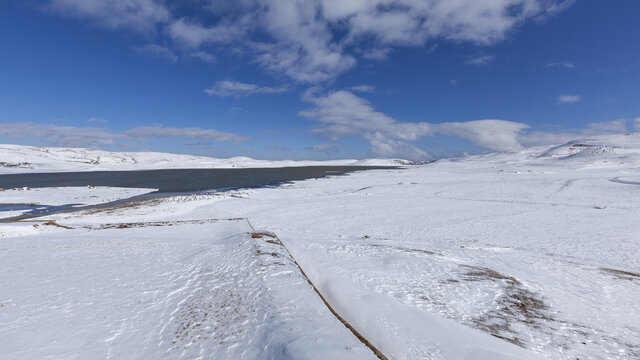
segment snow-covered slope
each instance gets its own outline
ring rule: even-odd
[[[636,359],[640,356],[640,138],[639,134],[585,138],[561,146],[532,148],[520,152],[478,155],[392,170],[374,170],[341,176],[293,182],[276,187],[156,199],[130,205],[50,216],[56,224],[0,224],[0,321],[0,347],[14,358],[60,356],[76,353],[100,358],[180,357],[257,358],[257,348],[273,358],[375,358],[323,308],[293,264],[294,259],[337,313],[389,359]],[[258,232],[278,234],[278,238],[250,238],[242,224],[214,225],[208,219],[233,219],[247,217]],[[233,295],[247,300],[236,310]],[[216,342],[218,334],[231,341]],[[186,327],[189,336],[179,338]]]
[[[82,171],[156,169],[181,168],[190,168],[277,167],[323,165],[397,165],[408,164],[406,160],[389,159],[305,161],[279,160],[281,161],[258,160],[245,157],[237,157],[226,159],[220,159],[208,157],[154,152],[112,152],[94,149],[72,148],[36,147],[17,145],[0,145],[0,174],[13,173],[39,172]]]

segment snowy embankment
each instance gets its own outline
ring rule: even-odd
[[[278,161],[258,160],[245,157],[236,157],[228,159],[219,159],[210,157],[176,154],[152,152],[112,152],[94,149],[72,148],[38,147],[15,145],[0,145],[0,174],[40,172],[86,171],[117,170],[173,169],[178,168],[246,168],[269,167],[312,166],[347,165],[363,166],[380,165],[403,165],[411,162],[398,159],[335,160],[323,161],[302,161],[282,160]]]
[[[640,359],[640,221],[640,138],[637,134],[586,139],[551,148],[535,148],[516,153],[480,155],[395,170],[374,170],[336,177],[294,182],[276,187],[149,200],[125,206],[50,216],[56,222],[48,225],[24,223],[0,225],[0,262],[8,266],[0,275],[0,348],[11,349],[14,358],[62,353],[137,358],[146,355],[169,358],[202,356],[214,358],[263,358],[261,351],[273,358],[327,358],[374,357],[324,306],[298,271],[289,252],[334,310],[389,359],[524,359],[542,357],[557,359]],[[204,220],[247,217],[258,231],[277,234],[278,238],[248,238],[249,229],[238,223],[223,225]],[[237,311],[225,299],[238,291],[248,304]],[[216,342],[218,334],[236,334],[235,325],[242,328],[236,342]],[[182,328],[205,328],[184,340],[176,339]],[[196,314],[193,321],[183,321],[183,313]],[[105,226],[126,221],[135,225]]]

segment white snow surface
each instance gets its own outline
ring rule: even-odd
[[[89,186],[85,187],[58,187],[30,188],[0,189],[0,206],[10,204],[25,204],[36,208],[40,205],[47,206],[74,205],[73,206],[93,205],[105,203],[141,195],[155,191],[157,189],[129,188],[123,188],[100,186]],[[19,210],[0,211],[0,218],[6,218],[21,215],[29,211],[29,209]]]
[[[160,169],[189,168],[242,168],[307,166],[352,165],[356,166],[389,165],[407,164],[407,160],[395,159],[375,159],[355,160],[351,159],[322,161],[258,160],[246,157],[237,157],[226,159],[190,155],[152,152],[113,152],[95,149],[75,148],[40,147],[0,144],[0,174],[36,172],[91,171],[110,170],[137,170]]]
[[[555,147],[538,147],[519,152],[471,156],[393,170],[374,170],[287,184],[277,187],[156,199],[128,206],[54,215],[47,218],[74,229],[28,223],[0,224],[0,347],[7,358],[177,358],[268,358],[277,359],[318,358],[376,358],[323,305],[292,262],[296,261],[334,310],[390,359],[640,359],[640,134],[588,138]],[[207,219],[248,218],[258,231],[275,233],[287,248],[247,235],[253,230],[240,220],[211,222]],[[105,228],[105,224],[136,222],[136,226]],[[239,310],[233,310],[236,298],[244,299]],[[215,315],[202,315],[209,308]]]

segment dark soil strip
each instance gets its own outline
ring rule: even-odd
[[[353,335],[372,351],[380,360],[388,360],[388,358],[370,342],[363,336],[350,324],[334,310],[321,293],[312,282],[295,259],[289,250],[275,234],[271,233],[268,234],[255,232],[255,229],[248,219],[248,218],[245,219],[254,232],[251,234],[252,238],[261,238],[262,236],[266,236],[277,239],[279,243],[287,252],[304,277],[332,314],[348,329],[353,333]],[[268,240],[266,241],[273,242]]]

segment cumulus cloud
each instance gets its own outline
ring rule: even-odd
[[[514,151],[522,149],[522,146],[518,140],[518,135],[528,128],[526,124],[509,121],[493,119],[478,120],[463,122],[451,122],[434,125],[434,132],[440,134],[460,137],[469,140],[474,144],[480,147],[497,151]]]
[[[168,21],[171,17],[169,10],[160,3],[153,0],[51,0],[50,7],[56,12],[64,15],[91,19],[96,21],[100,25],[111,28],[128,28],[136,31],[147,32],[155,28],[156,24]]]
[[[582,99],[583,98],[579,95],[578,95],[562,94],[564,95],[560,95],[557,97],[557,101],[562,104],[567,103],[573,103],[580,102]]]
[[[433,39],[489,45],[503,40],[512,29],[525,21],[553,15],[569,6],[573,0],[502,0],[488,1],[466,0],[359,0],[355,1],[333,0],[285,1],[261,0],[246,0],[230,2],[206,1],[199,12],[180,11],[184,5],[155,0],[50,0],[52,8],[61,13],[93,19],[104,25],[115,28],[151,29],[161,25],[177,47],[200,51],[205,47],[212,51],[228,51],[230,47],[237,53],[247,55],[251,61],[272,72],[283,74],[296,81],[311,83],[330,80],[355,66],[358,58],[384,60],[394,47],[423,46]],[[470,61],[479,64],[488,63],[492,58],[487,55]]]
[[[284,87],[268,87],[228,80],[226,80],[217,82],[211,87],[203,91],[210,95],[214,95],[223,97],[232,96],[236,97],[252,95],[253,94],[276,94],[288,91],[288,88]]]
[[[314,104],[313,108],[300,112],[301,116],[313,119],[318,123],[311,131],[334,141],[346,136],[361,136],[370,142],[372,153],[377,156],[390,157],[405,157],[411,159],[420,159],[429,158],[429,153],[408,142],[419,140],[426,136],[444,135],[461,137],[470,141],[476,145],[488,149],[498,151],[510,151],[522,149],[517,136],[529,126],[525,124],[502,120],[490,119],[462,122],[450,122],[437,124],[425,122],[400,122],[385,114],[376,110],[366,99],[359,97],[348,91],[342,90],[319,96],[312,92],[305,95],[305,99]]]
[[[146,45],[135,47],[134,50],[139,53],[145,54],[166,59],[172,62],[177,62],[178,57],[173,51],[166,47],[155,44],[146,44]]]
[[[212,130],[192,127],[188,128],[176,128],[156,126],[144,127],[136,127],[122,133],[114,132],[104,128],[64,126],[45,124],[21,123],[2,123],[0,127],[0,136],[6,136],[16,139],[36,137],[45,139],[56,145],[74,147],[104,145],[113,145],[118,142],[138,140],[149,137],[176,137],[202,139],[218,141],[231,141],[236,142],[250,140],[250,137]]]

